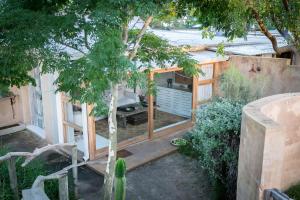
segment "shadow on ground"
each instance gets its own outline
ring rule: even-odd
[[[147,164],[127,173],[127,200],[201,200],[211,199],[212,189],[209,183],[206,175],[197,165],[196,161],[178,153],[175,153]],[[0,146],[5,146],[11,151],[32,151],[37,147],[41,147],[47,145],[46,142],[28,131],[22,131],[20,132],[0,137]],[[103,184],[103,176],[96,173],[92,170],[86,167],[80,167],[78,171],[79,173],[79,192],[80,198],[88,200],[101,199],[100,191]],[[55,152],[50,152],[42,155],[41,159],[46,161],[48,170],[52,172],[57,171],[70,164],[70,159]]]

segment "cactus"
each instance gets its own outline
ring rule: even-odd
[[[115,200],[125,200],[126,192],[126,180],[125,176],[126,170],[126,164],[124,159],[118,159],[116,163],[115,172]]]

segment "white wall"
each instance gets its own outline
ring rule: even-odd
[[[41,80],[42,96],[43,100],[42,100],[44,119],[44,126],[45,134],[46,138],[49,143],[59,143],[58,128],[57,111],[58,113],[57,106],[57,100],[55,92],[56,88],[53,84],[55,80],[55,78],[54,74],[45,74],[41,76]]]

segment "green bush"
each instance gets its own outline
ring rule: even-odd
[[[31,187],[35,179],[40,175],[48,175],[53,172],[48,171],[46,168],[43,161],[39,160],[35,160],[25,167],[20,166],[24,162],[24,158],[20,158],[16,158],[16,168],[18,184],[19,194],[21,198],[21,193],[23,189],[27,189]],[[0,200],[13,200],[14,198],[13,193],[10,187],[9,177],[8,172],[7,164],[7,162],[0,163]],[[45,182],[45,191],[47,195],[50,199],[58,199],[58,180],[50,180]],[[69,178],[70,199],[75,199],[74,188],[72,182],[73,180]],[[4,148],[0,148],[0,156],[4,155],[9,151]]]
[[[207,171],[214,182],[220,182],[225,185],[226,195],[229,199],[234,199],[235,196],[237,173],[238,153],[239,147],[239,138],[240,134],[241,118],[243,104],[238,101],[229,100],[224,98],[219,98],[206,106],[197,113],[196,123],[192,133],[192,143],[193,149],[197,152],[199,161],[202,167]]]
[[[179,151],[187,155],[198,158],[200,164],[208,173],[211,179],[215,189],[215,199],[235,199],[236,193],[237,174],[239,145],[240,141],[240,131],[241,123],[242,107],[250,101],[254,100],[262,96],[268,82],[263,77],[257,76],[251,81],[241,74],[237,68],[231,66],[231,67],[224,72],[221,78],[221,91],[222,97],[216,97],[209,103],[201,107],[196,114],[196,121],[194,129],[189,133],[185,135],[185,139],[187,139],[187,145],[179,147]]]
[[[297,185],[290,187],[285,193],[291,198],[295,200],[300,200],[300,184],[297,184]]]

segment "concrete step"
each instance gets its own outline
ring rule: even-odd
[[[27,127],[23,124],[15,124],[11,125],[2,127],[0,127],[0,136],[1,136],[13,133],[24,130]]]

